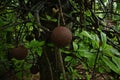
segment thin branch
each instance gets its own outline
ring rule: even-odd
[[[45,55],[45,56],[48,63],[51,75],[51,80],[53,80],[53,74],[51,64],[46,51],[43,47]]]
[[[102,4],[100,5],[103,9],[103,11],[106,11],[106,7],[103,1],[101,0],[97,0]]]
[[[45,2],[41,1],[36,4],[36,5],[32,7],[31,11],[34,11],[34,14],[37,25],[42,29],[46,31],[51,31],[49,29],[41,25],[39,13],[42,8],[44,8],[44,6]]]
[[[12,26],[16,26],[22,24],[29,22],[32,22],[29,20],[25,20],[27,21],[16,22],[18,23],[14,22],[12,25],[11,22],[8,23],[0,27],[0,31],[1,31],[8,28]]]
[[[113,12],[109,11],[104,12],[100,11],[102,12],[96,12],[96,14],[105,13],[105,14],[108,13],[115,15],[116,15],[120,16],[120,14],[118,13],[116,13],[112,11]]]
[[[120,52],[120,46],[119,46],[115,44],[114,43],[111,39],[107,38],[108,41],[106,42],[110,45],[111,45]]]
[[[36,21],[39,27],[44,30],[47,31],[51,31],[49,29],[41,25],[39,14],[39,10],[36,10],[35,15]]]
[[[60,60],[60,64],[62,68],[63,76],[64,80],[67,80],[65,70],[63,60],[60,50],[58,50],[58,56]]]
[[[66,25],[65,21],[62,10],[61,0],[58,0],[60,8],[60,12],[62,19],[63,25]]]
[[[96,80],[95,77],[96,67],[99,56],[100,52],[99,51],[101,50],[98,49],[95,60],[93,70],[92,75],[92,79],[95,80]]]

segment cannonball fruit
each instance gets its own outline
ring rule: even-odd
[[[54,44],[59,47],[64,47],[71,43],[72,39],[72,32],[67,28],[63,26],[58,26],[60,27],[57,27],[53,30],[51,35],[51,39]]]
[[[22,46],[18,46],[18,47],[12,49],[11,52],[12,57],[18,60],[22,60],[25,59],[28,53],[28,49],[26,47]]]
[[[32,65],[30,68],[30,72],[33,74],[35,74],[39,72],[39,68],[38,65]]]

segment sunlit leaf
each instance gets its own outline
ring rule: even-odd
[[[74,52],[75,51],[79,50],[78,49],[78,44],[74,42],[73,43]]]
[[[60,52],[67,54],[70,54],[70,52],[71,51],[67,50],[60,49]]]
[[[64,58],[66,59],[63,61],[67,61],[67,62],[72,60],[72,57],[68,56]]]
[[[108,57],[104,56],[103,55],[102,59],[105,64],[112,70],[117,73],[120,74],[120,70]]]
[[[96,55],[84,50],[83,51],[79,51],[79,56],[77,57],[83,57],[87,59],[88,60],[87,64],[88,62],[89,66],[93,66],[94,64]]]
[[[93,35],[91,35],[92,40],[92,44],[93,48],[99,48],[99,41],[100,43],[99,37],[95,34]]]
[[[37,48],[43,46],[45,43],[45,41],[39,41],[41,42],[34,40],[32,40],[29,44],[25,45],[29,48]]]
[[[120,3],[117,3],[117,11],[120,12]]]
[[[36,50],[37,54],[40,56],[41,56],[43,51],[42,48],[38,48],[38,50]]]
[[[102,32],[100,33],[102,42],[102,47],[105,48],[107,40],[106,34]]]
[[[91,12],[88,10],[85,12],[86,16],[91,16]]]
[[[120,52],[118,52],[118,50],[112,47],[110,50],[110,52],[118,56],[120,56]]]
[[[57,19],[53,18],[54,19],[50,19],[52,20],[50,21],[57,22]]]
[[[91,39],[92,39],[90,34],[86,31],[82,31],[81,34],[82,35]]]
[[[112,58],[113,62],[117,65],[118,69],[120,69],[120,58],[115,56],[113,57]]]
[[[50,20],[51,18],[51,16],[47,15],[46,16],[47,20]]]

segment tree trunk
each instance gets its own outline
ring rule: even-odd
[[[60,75],[60,71],[59,62],[58,63],[59,59],[58,61],[58,55],[57,57],[56,51],[49,47],[44,47],[43,49],[43,53],[39,60],[40,72],[40,80],[59,80]]]

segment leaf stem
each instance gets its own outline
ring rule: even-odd
[[[92,74],[92,80],[96,80],[95,77],[96,67],[99,56],[100,52],[100,47],[97,52],[95,60],[93,69]]]

